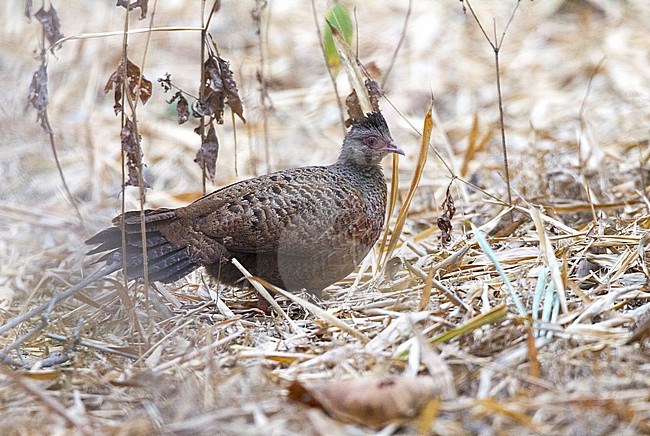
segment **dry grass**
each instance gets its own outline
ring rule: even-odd
[[[89,286],[83,297],[55,306],[47,321],[33,319],[0,338],[3,348],[41,323],[43,328],[8,356],[23,368],[4,366],[0,373],[0,428],[16,434],[81,433],[367,434],[371,429],[341,422],[285,398],[290,381],[322,380],[372,374],[436,374],[430,359],[433,348],[439,366],[450,370],[456,392],[416,420],[383,432],[413,433],[424,427],[434,433],[642,434],[650,432],[650,358],[641,325],[647,333],[650,296],[648,281],[650,75],[648,2],[560,1],[522,2],[500,55],[514,207],[511,223],[501,161],[493,54],[477,27],[456,2],[415,1],[405,40],[385,87],[388,97],[404,119],[385,100],[380,103],[397,141],[407,154],[400,167],[400,200],[407,194],[421,140],[409,124],[421,129],[432,91],[435,95],[433,145],[464,181],[455,180],[451,190],[457,209],[451,243],[442,247],[436,222],[451,176],[432,151],[388,269],[378,270],[375,256],[363,264],[360,273],[330,288],[321,307],[350,328],[346,330],[305,309],[304,303],[277,298],[289,318],[260,316],[254,308],[255,292],[212,288],[199,273],[145,296],[135,287],[125,290],[119,277]],[[85,235],[63,193],[46,137],[24,109],[28,85],[38,64],[31,55],[39,39],[37,22],[27,23],[19,6],[6,1],[0,8],[3,26],[0,48],[0,81],[2,88],[0,167],[0,323],[49,299],[95,269],[83,256]],[[254,2],[224,1],[211,29],[223,57],[230,59],[244,102],[248,124],[237,123],[239,177],[275,169],[333,161],[341,139],[339,109],[322,59],[309,2],[270,2],[262,27],[271,111],[261,108],[256,72],[259,67],[258,40],[249,14]],[[65,174],[90,232],[105,227],[120,208],[119,122],[101,89],[121,58],[120,36],[68,41],[50,62],[50,113]],[[175,115],[164,102],[169,96],[156,89],[150,102],[139,110],[151,207],[182,205],[201,193],[201,173],[192,161],[200,142],[190,127],[175,125]],[[398,41],[408,2],[358,2],[359,57],[386,70]],[[199,35],[191,30],[153,34],[144,73],[152,81],[169,71],[177,85],[194,91],[199,73]],[[61,2],[56,2],[65,35],[121,30],[124,13],[110,2]],[[227,121],[218,131],[221,143],[216,186],[235,181],[233,126]],[[200,14],[176,2],[158,2],[156,26],[197,27]],[[477,1],[472,4],[485,24],[505,25],[513,5],[505,1]],[[146,33],[131,38],[132,59],[141,59]],[[468,314],[445,297],[441,287],[458,295],[471,310]],[[521,319],[503,276],[527,311],[528,321]],[[127,193],[127,208],[139,207],[136,189]],[[268,121],[269,163],[265,157],[264,116]],[[471,319],[487,314],[495,321],[481,326]],[[344,94],[350,90],[343,73],[337,83]],[[494,253],[479,247],[483,233]],[[321,17],[328,4],[316,2]],[[483,232],[471,234],[471,223]],[[394,335],[384,334],[399,323]]]

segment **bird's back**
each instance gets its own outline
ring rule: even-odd
[[[389,153],[404,153],[393,143],[387,124],[379,112],[373,112],[354,124],[344,139],[339,158],[334,165],[295,168],[265,175],[230,185],[203,197],[190,205],[179,208],[128,212],[113,221],[114,226],[101,231],[86,242],[99,245],[88,253],[105,253],[101,259],[109,265],[126,265],[125,274],[132,279],[142,278],[146,270],[150,279],[165,282],[177,280],[199,266],[204,265],[209,273],[228,284],[234,284],[241,279],[241,273],[230,262],[236,257],[251,273],[292,291],[306,290],[314,294],[351,273],[372,247],[379,237],[384,220],[386,201],[386,183],[379,163]],[[143,257],[143,246],[146,246],[147,258]]]
[[[223,245],[222,259],[203,259],[209,271],[226,282],[232,282],[242,275],[227,262],[234,256],[254,274],[293,291],[304,289],[314,293],[350,274],[378,239],[383,224],[386,198],[386,184],[380,168],[362,172],[333,165],[328,167],[305,167],[278,172],[241,182],[217,191],[178,211],[180,232],[185,232],[178,243],[193,242],[192,246],[201,247],[195,240],[202,239]],[[201,253],[195,253],[198,258],[203,257]]]

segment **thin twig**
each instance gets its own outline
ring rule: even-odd
[[[65,177],[58,155],[55,142],[54,133],[50,123],[47,109],[47,105],[41,110],[43,111],[42,118],[42,125],[48,135],[51,148],[57,169],[65,191],[69,201],[73,207],[78,218],[83,231],[87,233],[86,226],[77,204],[70,190]],[[45,45],[45,28],[42,26],[41,39],[41,45],[43,48],[40,55],[42,64],[47,64],[47,52],[44,47]]]
[[[510,183],[510,178],[507,151],[507,146],[505,130],[503,102],[501,84],[499,58],[499,53],[505,38],[507,32],[514,18],[519,6],[521,0],[517,0],[509,19],[499,40],[497,37],[496,24],[496,19],[493,19],[493,25],[494,41],[489,37],[472,6],[470,0],[461,0],[467,5],[470,10],[472,15],[484,36],[487,41],[493,49],[495,57],[495,65],[498,97],[499,115],[501,131],[502,147],[505,176],[509,204],[512,205],[512,197]],[[514,223],[514,215],[510,214],[510,218]]]
[[[141,238],[143,259],[143,288],[145,291],[145,300],[147,308],[149,307],[149,293],[146,291],[149,287],[148,264],[147,241],[146,220],[145,222],[146,183],[143,176],[143,166],[142,159],[138,160],[138,180],[139,186]],[[135,128],[137,133],[137,126],[135,123],[136,110],[142,89],[142,81],[144,74],[148,51],[150,46],[152,32],[148,32],[146,43],[145,43],[138,84],[137,91],[134,103],[133,115]],[[154,19],[158,0],[154,0],[153,8],[151,10],[149,29],[153,28]],[[142,146],[139,137],[136,132],[136,140],[140,151]]]
[[[594,205],[588,183],[587,178],[584,173],[584,166],[587,159],[583,159],[582,140],[586,126],[586,122],[584,116],[585,114],[587,101],[590,94],[593,80],[599,70],[607,57],[603,56],[591,73],[585,93],[585,94],[581,103],[578,115],[579,116],[580,132],[578,136],[578,151],[579,171],[588,200],[591,207],[592,216],[594,224],[598,221]]]
[[[497,84],[498,98],[499,114],[501,133],[504,167],[507,189],[508,202],[512,206],[512,200],[510,184],[510,179],[507,148],[505,129],[503,105],[500,76],[499,55],[499,48],[494,50],[495,58],[496,80]],[[511,215],[511,219],[514,220],[513,215]]]
[[[86,234],[87,231],[84,220],[81,214],[76,201],[72,195],[67,183],[58,155],[55,143],[54,134],[50,126],[46,110],[45,115],[45,119],[49,130],[48,134],[51,148],[57,169],[65,191],[68,198],[75,211],[75,213],[83,230]]]
[[[359,57],[359,40],[360,28],[357,13],[357,7],[355,6],[353,10],[353,14],[355,23],[355,57],[358,61]],[[339,25],[340,28],[341,26],[339,22],[338,23],[338,18],[334,13],[334,17]]]
[[[592,84],[593,80],[605,61],[606,57],[607,56],[603,56],[598,63],[594,68],[591,73],[585,93],[580,106],[578,115],[580,123],[581,134],[578,139],[579,163],[579,168],[582,173],[584,165],[582,150],[582,134],[586,125],[584,115],[586,110],[586,106],[588,98],[591,92]]]
[[[266,77],[265,41],[264,36],[268,37],[268,31],[270,20],[270,10],[266,25],[267,25],[263,36],[262,27],[262,11],[268,7],[268,0],[257,0],[258,16],[257,26],[259,57],[260,67],[259,71],[260,93],[260,99],[262,108],[263,120],[264,142],[264,148],[266,168],[267,173],[271,173],[270,154],[269,133],[268,116],[269,118],[268,93],[268,89]]]
[[[0,336],[25,321],[53,307],[60,302],[65,300],[71,297],[78,292],[94,282],[122,268],[120,264],[112,264],[112,265],[106,266],[97,271],[63,293],[52,298],[45,303],[38,306],[23,314],[13,318],[0,327]]]
[[[446,168],[452,178],[459,178],[454,172],[450,164],[443,158],[435,147],[429,142],[429,148],[433,151],[436,156]],[[422,134],[418,128],[413,125],[399,110],[388,97],[387,94],[383,96],[386,100],[400,116],[403,120],[404,119],[407,123],[417,134],[421,138]]]
[[[390,64],[385,73],[382,81],[380,87],[383,89],[393,68],[397,58],[397,56],[401,48],[407,32],[409,20],[411,15],[412,9],[412,0],[409,0],[407,12],[405,17],[404,22],[398,43],[392,56]]]
[[[206,21],[204,25],[202,25],[203,29],[207,31],[207,29],[209,26],[212,18],[221,4],[221,0],[214,0],[213,5]],[[205,2],[202,3],[205,4]]]
[[[333,86],[334,92],[336,97],[336,101],[339,109],[340,119],[343,132],[344,136],[346,133],[345,122],[345,118],[344,111],[337,85],[336,80],[330,67],[328,62],[327,55],[325,51],[324,43],[318,20],[315,4],[314,0],[311,0],[311,3],[314,21],[319,43],[323,57],[324,63]]]
[[[128,86],[128,48],[129,10],[125,7],[124,34],[122,46],[122,67],[123,65],[121,112],[121,128],[125,128],[127,119],[125,112],[125,102],[129,105],[132,115],[133,132],[137,146],[138,181],[139,187],[143,187],[142,172],[142,156],[136,116],[136,106],[130,97]],[[125,199],[126,184],[125,171],[125,156],[126,152],[121,143],[122,169],[122,212],[120,221],[122,237],[122,268],[124,272],[124,288],[128,290],[128,279],[126,275],[126,232],[124,218],[126,212]],[[145,337],[142,327],[135,309],[135,305],[132,305],[129,312],[135,326],[141,337]],[[143,261],[143,267],[144,273],[147,278],[148,268],[148,260],[145,254]]]
[[[200,54],[201,58],[200,67],[200,79],[199,102],[203,103],[206,90],[205,89],[205,58],[207,31],[207,26],[205,20],[205,10],[206,0],[201,0],[201,29]],[[202,194],[206,196],[207,190],[207,176],[205,159],[201,158],[200,160],[202,177]],[[199,119],[199,125],[198,129],[201,140],[201,146],[203,145],[206,139],[205,124],[205,117],[203,114]]]
[[[11,344],[3,348],[0,352],[0,361],[2,361],[7,357],[9,353],[34,337],[39,333],[46,327],[47,323],[44,316],[44,318],[38,325],[30,331],[24,334],[18,338]]]
[[[136,360],[140,357],[134,354],[114,349],[109,346],[101,345],[92,341],[81,339],[76,339],[75,344],[94,349],[107,353],[116,355],[134,360]],[[54,340],[65,342],[69,342],[71,339],[63,335],[56,334],[50,333],[46,333],[44,336]]]
[[[119,36],[124,36],[124,31],[110,31],[108,32],[102,32],[84,33],[77,35],[73,35],[62,38],[48,47],[46,51],[50,51],[56,47],[67,41],[76,40],[80,40]],[[199,32],[203,29],[199,27],[186,27],[172,26],[170,27],[161,27],[149,29],[148,28],[134,29],[128,31],[127,35],[133,35],[152,32],[173,32],[186,31]]]

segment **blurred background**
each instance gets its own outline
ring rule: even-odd
[[[646,279],[635,262],[621,263],[619,255],[635,249],[648,222],[648,161],[650,153],[650,1],[521,0],[499,52],[505,127],[514,200],[529,200],[570,228],[585,231],[578,247],[575,239],[557,239],[569,253],[573,273],[590,252],[594,263],[607,249],[592,252],[589,231],[620,235],[598,265],[606,281],[612,266],[633,270],[641,290]],[[85,224],[81,227],[62,185],[48,139],[26,102],[32,76],[39,66],[40,23],[24,16],[25,1],[3,1],[0,9],[0,309],[21,310],[97,268],[84,259],[84,240],[121,212],[120,118],[113,113],[113,96],[103,88],[121,60],[125,10],[109,0],[53,0],[66,41],[48,57],[49,117],[64,174]],[[433,96],[435,125],[427,165],[404,230],[404,238],[430,228],[431,232],[402,253],[421,266],[441,261],[449,254],[439,242],[436,221],[452,176],[434,148],[457,176],[485,192],[455,182],[451,191],[457,208],[451,245],[464,246],[467,221],[482,225],[502,211],[502,206],[488,200],[488,194],[506,200],[494,52],[465,4],[458,1],[349,1],[342,1],[356,28],[351,45],[386,93],[380,104],[394,137],[407,156],[400,159],[400,195],[408,188],[416,162],[424,116]],[[333,329],[325,331],[310,315],[299,321],[314,334],[306,344],[292,345],[277,318],[250,318],[227,327],[235,318],[217,313],[224,308],[196,311],[178,306],[174,317],[162,321],[141,312],[149,337],[164,344],[155,350],[152,367],[164,356],[183,356],[196,345],[209,350],[180,370],[163,361],[155,383],[146,378],[127,394],[108,382],[130,380],[133,363],[86,349],[76,355],[78,371],[59,377],[62,401],[72,408],[72,391],[83,385],[85,405],[99,409],[92,418],[115,428],[154,398],[161,422],[178,420],[180,433],[190,409],[241,408],[266,401],[264,410],[275,410],[275,429],[302,431],[307,412],[293,415],[275,381],[296,376],[295,365],[273,362],[250,351],[286,349],[300,353],[296,360],[338,348],[351,357],[325,368],[340,376],[372,370],[379,374],[404,370],[392,360],[368,359],[357,342]],[[215,181],[207,183],[209,191],[241,179],[294,166],[327,164],[335,161],[344,133],[340,110],[319,44],[326,14],[336,4],[332,1],[223,0],[209,29],[222,57],[229,60],[244,106],[245,125],[226,110],[224,124],[216,126],[220,145]],[[129,57],[155,85],[151,100],[138,107],[138,124],[143,146],[148,207],[176,207],[198,198],[202,193],[201,169],[193,162],[200,145],[195,119],[178,126],[176,111],[156,80],[170,73],[173,84],[196,96],[200,81],[201,1],[150,1],[146,20],[138,20],[139,11],[130,14],[130,29],[146,29],[151,21],[160,31],[129,35]],[[592,402],[576,403],[583,420],[576,420],[551,388],[544,395],[517,379],[499,385],[507,402],[525,391],[534,400],[520,409],[543,418],[557,415],[558,428],[570,433],[598,434],[584,429],[603,424],[603,435],[627,426],[629,398],[647,413],[647,378],[642,381],[648,359],[634,345],[619,347],[632,311],[646,298],[618,304],[614,323],[592,327],[602,340],[590,349],[593,336],[576,334],[584,348],[575,349],[574,338],[559,339],[540,355],[545,382],[570,389],[630,388],[631,396],[610,397],[624,401],[610,422],[600,418]],[[387,279],[392,301],[374,289],[357,293],[361,306],[349,310],[348,288],[340,291],[341,317],[351,315],[369,336],[387,326],[394,310],[416,310],[423,281],[404,269],[399,290]],[[522,339],[521,325],[509,320],[486,333],[478,331],[445,347],[454,357],[459,394],[474,398],[478,392],[476,377],[467,376],[466,356],[478,361]],[[94,295],[102,310],[74,303],[86,315],[83,334],[111,344],[133,344],[132,319],[116,295],[101,287]],[[473,247],[466,278],[446,277],[444,281],[476,305],[506,301],[500,278],[479,250]],[[535,230],[529,220],[518,235],[498,246],[523,262],[512,270],[523,289],[533,289],[539,257]],[[478,432],[492,425],[511,425],[461,401],[446,411],[464,425],[442,420],[438,433]],[[500,39],[516,4],[516,0],[475,0],[471,3],[489,37]],[[435,332],[466,321],[443,298],[434,294],[429,322]],[[185,303],[210,305],[210,298],[198,278],[171,292]],[[58,422],[43,406],[37,421],[16,407],[2,419],[29,429],[36,422]],[[60,306],[55,331],[73,331],[81,314]],[[242,334],[235,347],[219,350],[211,345],[223,330]],[[582,314],[589,301],[576,285],[571,294],[573,308]],[[344,73],[332,69],[342,101],[351,90]],[[46,355],[50,342],[39,337],[29,345],[34,356]],[[126,209],[139,208],[137,188],[126,189]],[[276,370],[272,378],[246,372],[255,365]],[[239,305],[240,295],[224,294],[229,306]],[[321,378],[319,364],[301,369]],[[628,385],[618,382],[622,373],[636,380]],[[526,256],[515,256],[527,236]],[[23,401],[13,390],[1,398]],[[528,372],[523,362],[513,373]],[[153,417],[141,433],[152,431]],[[604,376],[593,384],[593,373]],[[491,273],[493,287],[484,283]],[[385,174],[392,178],[388,159]]]
[[[501,82],[513,188],[521,197],[538,202],[586,199],[581,173],[586,175],[595,202],[611,202],[642,186],[643,164],[647,168],[650,109],[650,38],[646,21],[650,8],[644,1],[551,0],[543,2],[521,1],[500,49]],[[27,287],[16,275],[38,283],[44,270],[58,266],[63,271],[80,269],[82,241],[119,212],[121,187],[119,119],[113,112],[113,96],[102,89],[121,59],[124,11],[109,1],[61,1],[55,2],[64,36],[74,37],[49,56],[49,116],[63,170],[87,227],[82,232],[61,184],[48,139],[36,121],[36,111],[26,108],[29,84],[38,66],[37,49],[42,38],[39,21],[24,17],[22,2],[4,2],[0,7],[3,25],[0,46],[0,84],[3,103],[0,108],[0,216],[0,283],[15,290]],[[400,187],[407,187],[416,158],[422,121],[433,94],[436,124],[432,143],[460,178],[476,183],[496,197],[505,198],[494,53],[469,11],[458,1],[433,2],[409,1],[342,2],[356,26],[352,45],[387,94],[380,103],[395,138],[407,154],[401,161]],[[329,163],[336,159],[343,133],[340,111],[319,43],[326,13],[335,5],[330,1],[302,1],[224,1],[212,20],[210,30],[222,57],[229,60],[243,101],[246,124],[225,114],[225,123],[216,127],[220,145],[215,181],[208,191],[243,178],[294,166]],[[161,1],[143,22],[131,13],[130,29],[145,29],[154,15],[153,26],[176,29],[152,33],[144,61],[147,32],[130,35],[129,58],[144,69],[144,75],[155,84],[152,98],[138,109],[139,130],[142,137],[149,207],[183,205],[201,195],[201,171],[193,161],[201,141],[193,131],[197,120],[178,126],[174,108],[166,103],[173,93],[164,94],[156,79],[170,73],[174,84],[191,94],[198,94],[200,63],[200,32],[191,29],[201,26],[201,3]],[[431,153],[415,207],[436,214],[451,177],[443,163]],[[501,37],[516,1],[476,1],[473,6],[488,34]],[[342,100],[351,90],[344,72],[333,69]],[[139,208],[136,188],[127,188],[126,209]]]
[[[642,18],[648,10],[642,2],[581,1],[522,2],[504,40],[500,56],[506,128],[514,181],[526,196],[542,195],[545,187],[520,180],[530,165],[549,165],[556,170],[558,155],[567,155],[566,168],[578,162],[578,141],[583,140],[584,158],[592,169],[606,163],[605,155],[626,158],[615,145],[647,141],[649,105],[648,33]],[[223,57],[230,61],[244,104],[248,124],[232,123],[228,112],[218,131],[220,148],[215,187],[239,178],[293,166],[328,163],[336,158],[343,132],[331,82],[326,70],[310,3],[301,1],[263,2],[224,0],[209,29]],[[464,13],[462,3],[413,1],[403,41],[389,76],[385,78],[401,36],[409,1],[364,3],[343,2],[359,26],[352,42],[364,64],[371,64],[391,103],[380,102],[398,143],[407,151],[404,169],[414,160],[419,138],[411,124],[419,130],[432,94],[440,123],[434,145],[459,166],[476,116],[480,136],[490,134],[478,159],[468,163],[464,178],[482,173],[486,178],[502,166],[493,52],[469,12]],[[66,42],[49,60],[50,119],[70,186],[86,217],[92,220],[99,212],[96,203],[115,199],[120,189],[119,164],[119,119],[112,111],[112,95],[103,94],[103,87],[120,60],[122,36],[89,37],[100,32],[119,32],[123,25],[123,10],[106,1],[55,1],[64,36],[86,36]],[[1,8],[4,24],[0,71],[4,102],[0,124],[2,132],[2,170],[5,182],[0,189],[1,199],[16,206],[31,204],[65,216],[67,204],[61,193],[47,138],[35,123],[35,111],[24,109],[31,76],[38,66],[35,53],[40,40],[40,24],[24,17],[21,2],[6,2]],[[153,98],[138,110],[152,205],[169,201],[168,194],[200,191],[200,174],[193,160],[200,141],[191,122],[180,127],[175,121],[175,112],[155,80],[170,72],[175,85],[196,96],[199,81],[200,37],[196,30],[152,33],[143,74],[154,83]],[[154,27],[200,27],[200,6],[181,1],[166,1],[155,8]],[[494,21],[499,38],[516,2],[478,1],[473,6],[491,36]],[[129,37],[129,58],[141,67],[147,33]],[[443,166],[433,157],[426,178],[444,184]],[[315,2],[318,25],[322,27],[332,2]],[[343,98],[350,89],[343,71],[335,76]],[[151,15],[141,22],[134,13],[130,28],[146,28]],[[260,77],[269,96],[262,105]],[[503,187],[494,179],[494,195],[503,194]],[[579,112],[583,106],[585,127],[580,129]],[[443,142],[448,141],[455,156],[450,158]],[[235,165],[234,127],[237,131],[237,157]],[[590,97],[583,103],[592,77]]]

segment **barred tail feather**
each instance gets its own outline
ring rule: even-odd
[[[161,231],[165,225],[176,218],[175,211],[167,209],[145,211],[147,266],[149,280],[167,283],[178,280],[200,266],[190,259],[186,248],[177,245],[169,241]],[[101,231],[86,241],[88,245],[98,245],[86,254],[104,253],[97,262],[104,262],[108,265],[121,265],[125,254],[126,276],[130,279],[140,279],[144,277],[143,263],[143,246],[139,210],[125,213],[124,220],[126,251],[122,252],[122,216],[113,219],[114,226]]]

